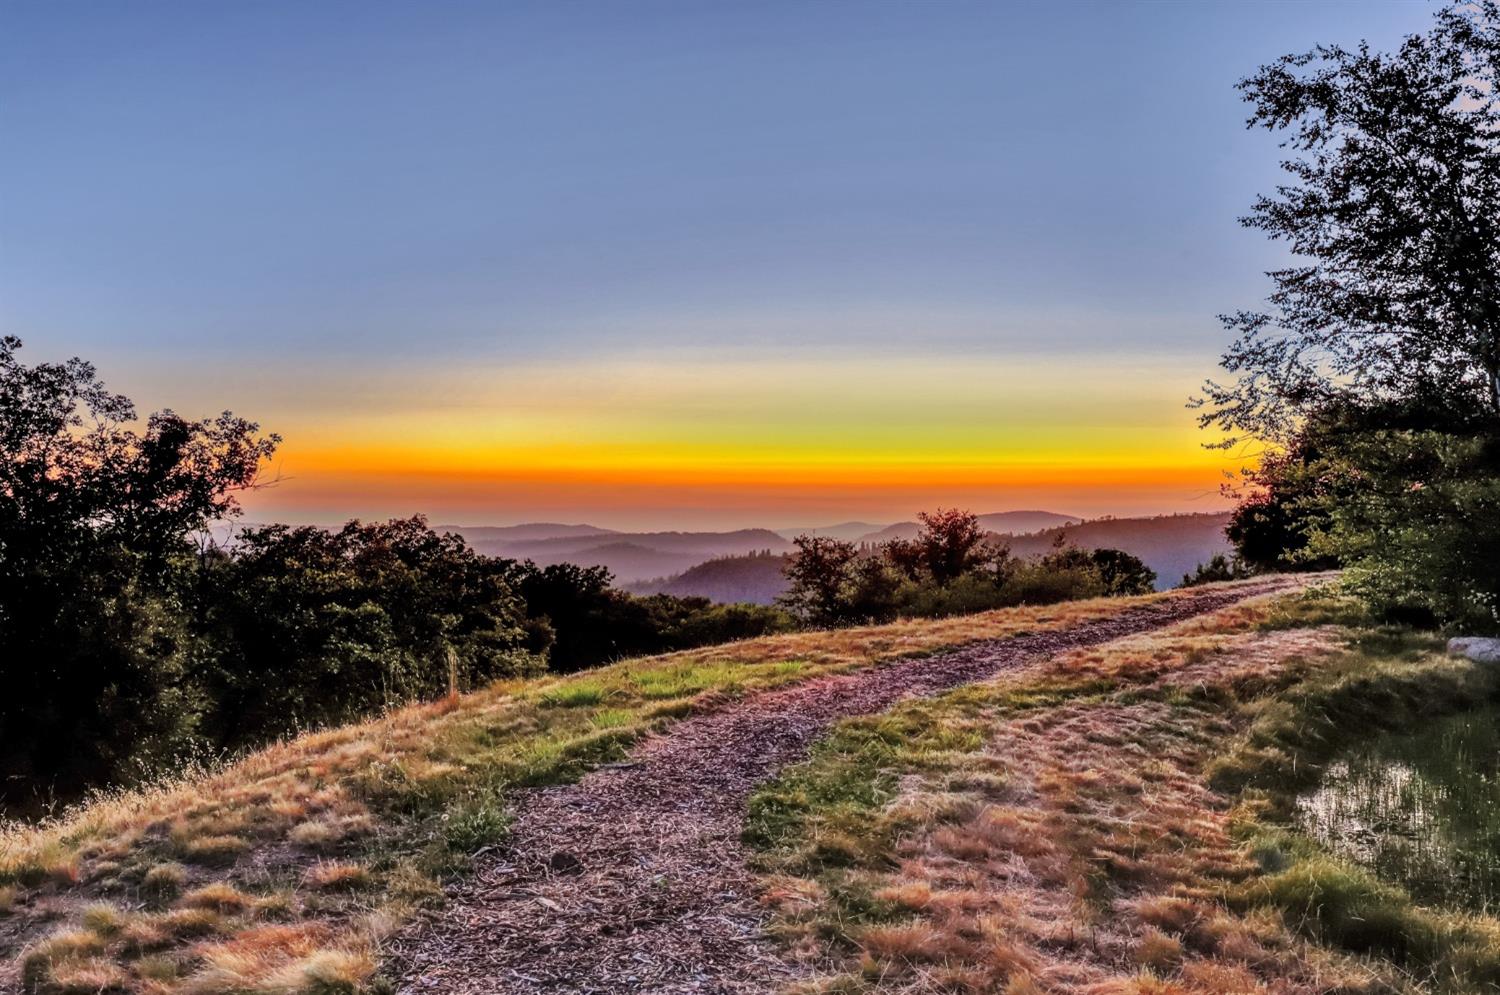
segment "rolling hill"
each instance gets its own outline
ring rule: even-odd
[[[770,604],[784,587],[783,568],[788,558],[787,554],[759,553],[745,556],[716,558],[696,565],[675,576],[629,584],[626,589],[635,594],[664,594],[707,597],[716,602]]]
[[[781,553],[792,549],[791,543],[780,535],[767,529],[745,529],[726,532],[617,532],[584,526],[560,526],[573,531],[562,534],[540,534],[548,526],[515,526],[514,530],[534,530],[534,534],[503,529],[456,529],[482,554],[532,561],[543,566],[567,562],[582,566],[606,566],[621,585],[674,575],[711,559],[766,551]]]
[[[721,532],[622,532],[584,524],[532,523],[509,526],[442,526],[438,528],[462,534],[477,551],[490,555],[531,560],[544,566],[563,562],[609,568],[618,584],[638,593],[658,592],[709,597],[717,601],[771,602],[782,588],[779,566],[782,555],[793,551],[792,537],[807,532],[875,545],[897,538],[913,538],[921,527],[914,521],[880,527],[858,521],[795,531],[752,528]],[[1199,563],[1229,548],[1222,532],[1228,513],[1186,514],[1145,518],[1106,518],[1090,520],[1043,510],[1019,510],[980,515],[980,524],[990,532],[1005,536],[1016,556],[1043,554],[1058,537],[1087,548],[1115,547],[1139,556],[1158,573],[1158,587],[1173,586]]]

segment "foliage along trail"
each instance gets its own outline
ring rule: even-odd
[[[490,993],[572,992],[739,993],[772,991],[795,974],[761,932],[764,919],[740,839],[747,798],[755,786],[804,755],[812,742],[840,718],[877,712],[908,696],[927,696],[1019,666],[1028,660],[1159,628],[1251,597],[1289,590],[1300,582],[1278,578],[1185,594],[1057,631],[1027,634],[756,695],[737,705],[684,721],[636,750],[629,761],[595,771],[573,785],[536,791],[522,801],[511,838],[502,851],[483,854],[469,877],[435,916],[418,922],[395,939],[392,969],[403,992]]]

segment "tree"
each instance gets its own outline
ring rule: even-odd
[[[922,512],[918,515],[923,527],[916,540],[916,548],[922,564],[933,579],[940,584],[948,583],[981,565],[985,559],[984,541],[985,533],[976,516],[966,510],[938,508],[934,513]]]
[[[1500,424],[1500,4],[1481,0],[1441,8],[1430,32],[1408,37],[1394,54],[1326,45],[1273,62],[1238,84],[1253,108],[1249,124],[1285,134],[1290,181],[1259,200],[1242,223],[1287,243],[1301,261],[1269,274],[1275,286],[1266,311],[1241,311],[1221,319],[1237,337],[1222,361],[1234,380],[1204,385],[1202,424],[1283,444],[1292,439],[1308,412],[1331,405],[1363,407],[1413,404],[1448,411],[1450,419]]]
[[[0,675],[7,692],[0,706],[0,775],[49,790],[118,777],[138,762],[159,762],[180,744],[195,715],[183,685],[187,633],[171,568],[174,558],[191,550],[189,535],[239,511],[235,494],[255,483],[261,464],[273,454],[279,439],[228,413],[205,421],[190,421],[165,410],[151,416],[139,430],[130,426],[137,414],[129,400],[106,389],[91,365],[79,359],[29,366],[19,361],[20,339],[0,337]]]
[[[420,517],[368,524],[352,521],[336,532],[314,527],[267,526],[240,531],[230,553],[212,549],[204,558],[194,582],[195,635],[192,674],[204,697],[202,733],[217,747],[239,748],[303,728],[344,722],[394,704],[438,697],[450,689],[468,690],[496,679],[541,671],[541,657],[528,651],[524,607],[509,582],[505,563],[477,555],[458,535],[434,533]]]
[[[1106,594],[1112,596],[1123,596],[1143,594],[1152,592],[1158,575],[1138,557],[1118,549],[1103,547],[1093,550],[1090,556],[1094,569],[1098,571]]]
[[[793,539],[798,551],[783,568],[789,582],[787,590],[777,602],[802,621],[817,625],[834,625],[847,620],[852,566],[858,558],[859,552],[852,543],[825,536],[802,535]]]
[[[1339,556],[1324,544],[1321,553],[1312,550],[1314,538],[1325,532],[1331,521],[1330,508],[1360,489],[1363,478],[1344,456],[1350,440],[1357,437],[1369,427],[1340,417],[1335,408],[1311,412],[1294,438],[1284,448],[1264,454],[1258,466],[1244,475],[1251,487],[1231,514],[1224,533],[1234,547],[1236,563],[1252,570],[1273,571],[1330,569],[1341,565]]]
[[[1180,586],[1189,587],[1218,582],[1237,580],[1250,576],[1250,571],[1239,559],[1229,557],[1222,553],[1214,553],[1206,563],[1200,563],[1192,573],[1184,574]]]
[[[1312,535],[1309,549],[1315,556],[1335,552],[1346,565],[1344,582],[1382,617],[1390,621],[1426,625],[1445,623],[1480,632],[1500,632],[1500,497],[1500,435],[1400,429],[1373,431],[1345,440],[1340,458],[1359,476],[1360,487],[1350,487],[1327,505],[1328,522]]]
[[[1285,134],[1290,181],[1257,202],[1243,223],[1289,245],[1299,262],[1271,273],[1270,308],[1223,318],[1237,337],[1222,361],[1233,380],[1205,385],[1201,424],[1252,436],[1270,444],[1228,531],[1244,561],[1258,568],[1342,564],[1346,582],[1388,619],[1484,626],[1500,624],[1500,584],[1493,566],[1500,490],[1500,110],[1500,2],[1480,0],[1440,8],[1430,31],[1407,38],[1393,54],[1328,45],[1266,65],[1239,85],[1253,108],[1249,124]]]

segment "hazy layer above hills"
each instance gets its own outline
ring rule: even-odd
[[[784,529],[776,529],[778,534],[789,540],[801,535],[825,536],[846,541],[857,541],[874,532],[881,530],[883,526],[873,523],[853,521],[827,526]]]
[[[792,549],[792,544],[780,534],[766,529],[746,529],[727,532],[617,532],[585,526],[551,526],[535,524],[500,528],[451,527],[451,531],[463,535],[476,550],[489,555],[531,560],[543,566],[566,562],[584,566],[605,565],[614,575],[617,583],[622,584],[678,574],[710,559],[766,551],[781,553]],[[548,535],[548,528],[560,530]]]
[[[526,523],[512,526],[477,526],[437,525],[432,528],[439,533],[451,532],[463,535],[472,545],[480,541],[513,542],[562,538],[613,535],[615,530],[584,524]]]

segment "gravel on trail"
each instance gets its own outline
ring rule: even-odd
[[[513,832],[501,850],[481,855],[441,908],[416,920],[392,939],[386,972],[402,993],[455,995],[559,993],[714,993],[720,995],[774,992],[801,975],[764,933],[765,916],[740,838],[748,796],[781,768],[804,758],[812,742],[841,718],[883,711],[901,698],[932,695],[1018,667],[1026,661],[1166,626],[1252,597],[1294,588],[1293,579],[1272,579],[1184,594],[1070,627],[983,642],[929,656],[904,659],[758,694],[681,722],[638,745],[626,762],[595,769],[576,783],[531,791],[518,798]]]

